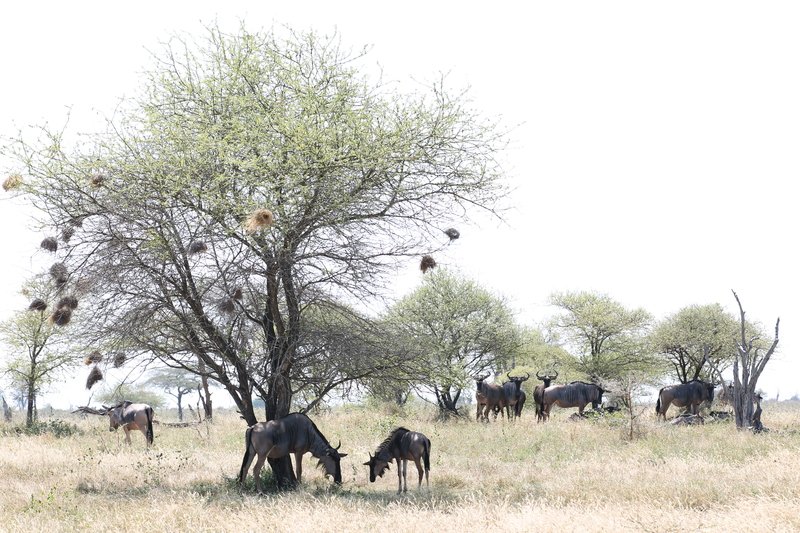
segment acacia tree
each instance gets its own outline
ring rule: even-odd
[[[61,373],[76,365],[79,360],[70,348],[64,331],[51,320],[52,315],[44,307],[45,303],[52,300],[56,292],[52,286],[44,280],[36,279],[26,285],[23,293],[32,297],[36,301],[41,302],[41,307],[34,306],[29,310],[17,312],[0,325],[0,337],[12,350],[10,357],[2,365],[3,372],[9,376],[13,387],[22,392],[26,406],[26,425],[30,427],[36,422],[38,412],[36,400],[40,393]]]
[[[608,296],[586,292],[553,293],[550,299],[551,303],[565,311],[551,319],[550,327],[561,335],[575,357],[575,368],[588,376],[618,379],[631,371],[652,369],[656,363],[643,342],[653,317],[644,308],[629,310]]]
[[[519,348],[520,340],[513,316],[506,303],[473,282],[443,269],[427,274],[422,285],[412,293],[399,301],[390,311],[390,320],[407,335],[422,354],[419,385],[424,391],[433,393],[441,415],[458,414],[457,404],[464,389],[474,383],[473,376],[505,366],[511,353]]]
[[[356,67],[364,56],[341,49],[338,40],[309,33],[252,33],[243,29],[233,36],[211,27],[201,43],[171,40],[146,74],[143,95],[119,109],[106,132],[78,146],[66,147],[61,133],[44,130],[41,143],[20,139],[6,149],[27,176],[21,189],[56,227],[75,227],[65,262],[78,287],[91,299],[91,312],[84,320],[84,343],[103,342],[131,355],[153,356],[219,383],[229,394],[248,425],[257,422],[252,396],[264,398],[268,420],[287,414],[308,361],[298,361],[304,339],[302,318],[311,303],[372,298],[396,261],[443,246],[441,229],[482,209],[492,211],[503,192],[496,155],[504,144],[504,134],[466,105],[465,95],[452,95],[439,82],[427,94],[402,94],[362,75]],[[279,481],[293,476],[287,459],[269,464],[282,464]]]
[[[722,379],[720,373],[732,365],[736,350],[737,323],[735,319],[718,304],[695,305],[684,308],[660,322],[651,335],[652,348],[663,357],[674,370],[676,376],[681,383],[704,377],[709,381]]]

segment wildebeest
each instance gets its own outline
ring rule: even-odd
[[[497,415],[497,410],[502,409],[505,405],[505,394],[504,389],[501,385],[484,383],[489,374],[483,376],[475,376],[476,386],[476,396],[477,404],[476,421],[482,418],[487,421],[489,412],[495,411],[495,419]]]
[[[403,427],[398,427],[390,433],[388,437],[377,447],[374,456],[370,453],[368,462],[362,464],[369,466],[370,482],[374,482],[377,477],[382,477],[393,459],[397,462],[398,484],[398,495],[402,491],[407,491],[407,478],[406,473],[408,460],[413,460],[416,465],[419,477],[418,488],[420,488],[423,476],[423,467],[420,460],[424,463],[424,473],[427,485],[429,488],[430,454],[431,444],[429,439],[422,433],[411,431]],[[401,476],[401,460],[402,462],[402,479]]]
[[[578,414],[582,417],[585,406],[590,403],[594,409],[598,408],[602,401],[602,394],[607,391],[595,384],[576,381],[566,385],[558,385],[547,387],[543,393],[542,400],[543,420],[548,420],[551,408],[554,404],[563,408],[578,407]]]
[[[526,396],[521,387],[522,383],[530,378],[530,374],[526,372],[526,376],[510,376],[510,373],[505,374],[509,381],[503,384],[504,396],[504,405],[509,420],[511,420],[511,412],[513,407],[514,418],[520,417],[522,408],[524,404]]]
[[[691,414],[698,414],[699,410],[699,405],[703,402],[712,402],[714,398],[714,385],[697,379],[684,383],[663,387],[659,392],[656,408],[656,416],[666,420],[666,413],[670,405],[673,404],[678,407],[689,407]]]
[[[540,375],[540,372],[537,372],[536,377],[544,383],[537,385],[534,389],[534,403],[537,419],[537,423],[544,420],[543,401],[543,394],[545,389],[550,386],[552,381],[556,379],[558,375],[558,371],[553,371],[555,374],[550,374]]]
[[[124,401],[119,404],[111,408],[109,412],[110,422],[110,431],[114,431],[121,426],[125,432],[126,443],[131,445],[130,431],[138,429],[145,435],[148,446],[153,444],[154,440],[153,425],[152,426],[153,414],[153,410],[149,405],[142,403],[133,403],[129,401]]]
[[[79,412],[98,415],[109,415],[110,425],[109,431],[114,431],[121,426],[125,433],[126,444],[131,445],[130,431],[139,429],[145,435],[146,441],[148,446],[153,444],[154,440],[153,425],[153,410],[149,405],[142,403],[133,403],[126,400],[114,406],[109,407],[104,405],[102,410],[93,409],[87,406],[78,408],[75,412]]]
[[[253,471],[257,492],[261,493],[260,472],[267,458],[281,458],[292,452],[295,456],[296,481],[301,482],[302,470],[302,455],[308,451],[319,460],[319,465],[324,468],[326,476],[332,476],[336,484],[342,483],[340,460],[348,454],[338,452],[341,443],[335,448],[330,445],[328,441],[315,425],[306,415],[299,413],[292,413],[282,418],[255,424],[247,429],[245,435],[246,447],[239,476],[239,483],[243,485],[253,458],[258,455]]]

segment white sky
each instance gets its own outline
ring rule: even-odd
[[[761,321],[770,332],[778,315],[782,319],[780,350],[759,383],[770,394],[787,398],[800,390],[798,257],[794,229],[800,227],[794,182],[800,170],[800,31],[800,5],[793,2],[536,2],[520,8],[507,3],[421,2],[354,2],[159,2],[140,0],[127,9],[114,2],[44,2],[32,0],[0,6],[0,136],[34,123],[62,124],[70,106],[74,131],[99,129],[97,115],[110,114],[120,97],[136,93],[139,72],[149,64],[149,52],[175,31],[202,32],[202,24],[216,21],[224,28],[235,28],[242,19],[251,30],[282,23],[298,29],[337,30],[348,46],[372,45],[369,61],[383,66],[386,79],[427,81],[446,71],[453,86],[470,86],[475,107],[513,127],[505,168],[516,191],[505,225],[490,221],[460,228],[463,237],[436,260],[459,269],[509,299],[529,324],[552,314],[546,299],[555,290],[593,290],[605,292],[628,307],[644,307],[660,318],[691,304],[719,303],[735,312],[731,288],[738,292],[751,320]],[[28,216],[0,192],[1,251],[0,320],[29,303],[17,293],[23,280],[47,261],[37,249],[43,233],[31,232]],[[403,269],[398,286],[407,290],[420,279],[416,261]]]

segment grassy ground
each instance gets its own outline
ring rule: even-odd
[[[675,427],[656,422],[649,409],[642,417],[639,438],[629,442],[623,420],[567,422],[566,416],[574,410],[559,411],[546,425],[537,425],[529,412],[521,422],[480,424],[467,420],[440,422],[420,406],[406,411],[352,406],[312,417],[327,438],[350,454],[342,463],[343,487],[336,487],[311,465],[316,462],[306,455],[303,486],[296,492],[255,496],[251,477],[243,494],[234,484],[244,449],[244,423],[233,414],[219,415],[213,425],[179,429],[156,425],[156,447],[147,451],[141,433],[133,434],[134,446],[125,446],[121,433],[109,433],[105,418],[64,415],[41,435],[18,434],[14,427],[0,424],[0,531],[368,531],[469,531],[502,529],[528,531],[800,531],[800,404],[764,404],[763,422],[772,431],[758,435],[738,431],[730,424],[710,424],[700,427]],[[398,424],[425,433],[432,441],[431,489],[396,495],[396,469],[370,485],[366,466],[367,454]],[[416,470],[411,464],[408,478],[416,484]],[[69,435],[73,423],[79,432]]]

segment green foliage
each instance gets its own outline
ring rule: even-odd
[[[228,34],[212,26],[199,39],[171,38],[144,76],[140,97],[120,107],[105,131],[72,148],[63,141],[63,132],[43,129],[41,142],[19,138],[1,151],[25,169],[28,197],[56,227],[79,219],[82,223],[71,239],[67,268],[74,279],[92,279],[86,298],[102,311],[87,317],[82,334],[88,343],[97,339],[206,373],[236,399],[250,423],[256,420],[248,401],[253,393],[267,399],[267,412],[285,415],[293,391],[312,391],[317,381],[306,342],[304,314],[318,301],[339,305],[348,297],[373,297],[399,259],[430,252],[431,234],[441,235],[441,228],[474,212],[494,212],[505,191],[497,154],[506,144],[502,130],[472,109],[465,94],[451,92],[442,81],[423,91],[406,94],[360,73],[363,57],[341,46],[339,38],[285,30]],[[272,226],[248,230],[243,222],[256,209],[269,209],[275,217]],[[186,247],[199,238],[206,245],[203,253],[190,254]],[[234,305],[222,306],[238,288],[241,299]]]
[[[420,373],[425,376],[421,384],[435,392],[447,395],[455,406],[461,390],[472,385],[473,375],[508,366],[511,356],[521,345],[519,332],[510,309],[504,301],[491,294],[476,283],[444,269],[438,269],[426,275],[423,284],[411,294],[400,300],[390,311],[389,319],[410,337],[424,356],[421,364],[425,366]]]
[[[83,431],[75,425],[58,419],[43,421],[35,421],[32,425],[20,426],[0,425],[0,435],[8,436],[15,435],[37,436],[40,435],[51,435],[57,438],[65,438],[83,434]]]
[[[731,365],[736,354],[736,345],[739,325],[735,317],[728,313],[718,303],[709,305],[695,305],[686,307],[662,320],[651,334],[650,341],[654,351],[660,355],[674,372],[674,376],[681,382],[686,382],[696,377],[712,381],[719,379],[714,373],[715,366],[720,372]],[[706,355],[711,364],[703,364]]]
[[[657,373],[658,362],[650,353],[645,343],[646,336],[653,318],[644,308],[629,310],[606,295],[587,292],[554,293],[551,297],[551,304],[561,308],[562,312],[551,320],[550,326],[553,331],[563,336],[566,345],[574,356],[574,367],[589,377],[594,376],[609,379],[619,379],[628,372],[645,370]]]
[[[112,405],[127,400],[136,403],[146,403],[155,409],[165,406],[165,401],[162,395],[149,389],[141,385],[121,384],[115,387],[102,389],[97,395],[97,400],[101,403],[107,405]]]

